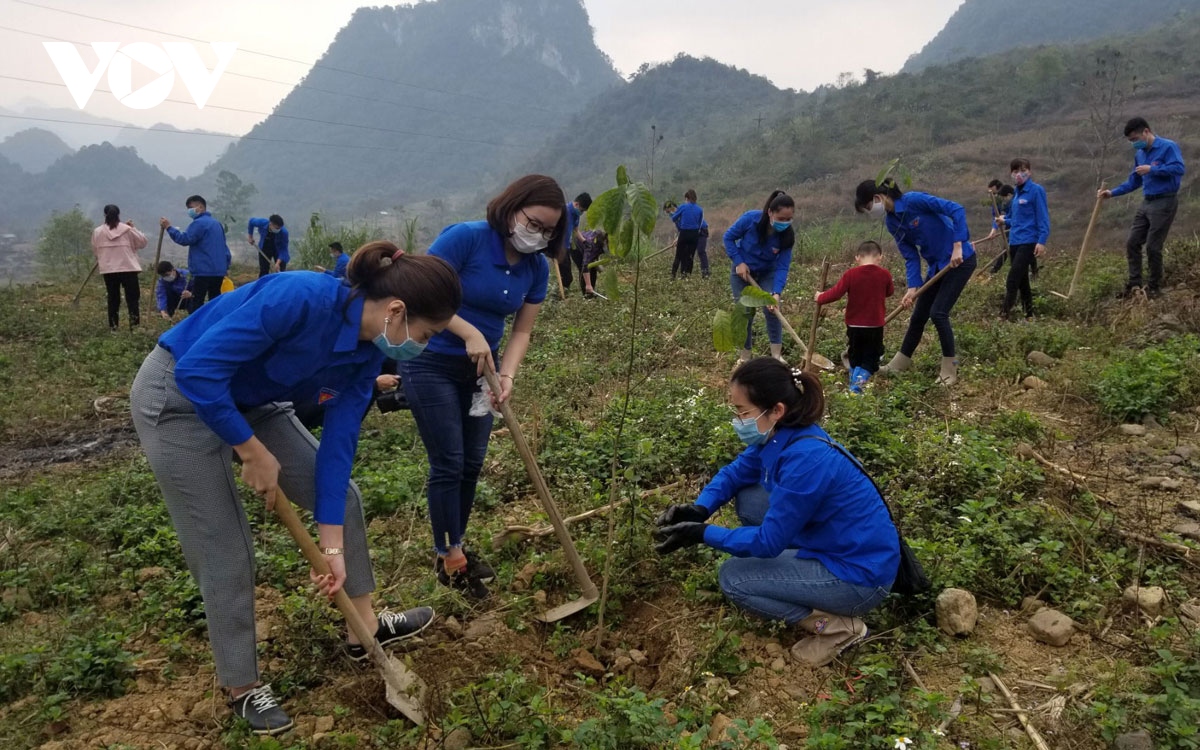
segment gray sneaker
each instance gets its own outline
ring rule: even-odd
[[[228,703],[234,714],[248,723],[253,734],[274,736],[290,730],[293,726],[293,721],[281,708],[269,685],[265,684],[250,690]]]

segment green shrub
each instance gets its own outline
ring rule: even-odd
[[[1197,368],[1200,351],[1200,339],[1192,335],[1186,335],[1157,346],[1147,348],[1139,352],[1116,353],[1110,361],[1100,369],[1092,385],[1092,394],[1100,408],[1107,416],[1119,421],[1137,420],[1148,415],[1163,418],[1172,410],[1189,405],[1200,392],[1200,373]]]

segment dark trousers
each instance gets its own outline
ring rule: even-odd
[[[707,253],[708,235],[702,233],[697,240],[696,252],[699,260],[702,276],[706,278],[710,275],[710,267],[709,258]]]
[[[694,256],[697,248],[699,237],[699,229],[692,230],[680,230],[676,245],[676,250],[671,272],[673,277],[677,274],[686,277],[692,273],[694,261]]]
[[[939,338],[943,357],[952,357],[956,355],[954,335],[950,319],[950,313],[977,266],[977,255],[971,255],[958,267],[950,271],[938,282],[920,296],[914,304],[912,316],[900,349],[902,354],[911,357],[920,341],[927,323],[932,320]]]
[[[260,250],[258,251],[259,278],[268,275],[271,271],[272,266],[276,259]]]
[[[175,291],[168,287],[165,292],[167,303],[165,312],[170,316],[173,316],[179,308],[182,301],[181,293]]]
[[[191,304],[189,310],[193,312],[199,309],[207,300],[211,300],[219,296],[224,276],[193,276],[193,296],[190,300]]]
[[[1036,243],[1012,245],[1009,252],[1011,260],[1002,307],[1002,314],[1008,317],[1019,293],[1026,318],[1033,316],[1033,298],[1030,280],[1030,266],[1034,262]]]
[[[1155,200],[1145,200],[1139,208],[1132,224],[1126,248],[1128,267],[1128,287],[1143,286],[1142,261],[1142,247],[1145,246],[1149,269],[1149,278],[1148,289],[1157,291],[1161,287],[1163,271],[1162,251],[1168,233],[1174,220],[1178,206],[1177,196],[1173,195],[1159,197]]]
[[[140,296],[139,273],[134,271],[103,274],[107,296],[107,307],[109,328],[116,329],[119,324],[120,294],[123,288],[129,315],[131,327],[140,324]]]
[[[586,285],[583,276],[584,272],[583,253],[582,248],[572,245],[558,262],[565,292],[569,291],[574,281],[574,275],[573,268],[578,268],[580,276],[580,291],[586,291]],[[596,273],[592,272],[591,279],[594,285]]]
[[[861,327],[847,326],[848,355],[851,370],[862,367],[873,375],[878,371],[880,360],[884,353],[884,327]]]

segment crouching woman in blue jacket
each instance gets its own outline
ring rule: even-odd
[[[327,598],[343,587],[366,622],[379,621],[375,638],[384,644],[417,634],[431,622],[435,613],[428,607],[374,614],[370,594],[375,589],[359,492],[350,480],[361,420],[384,358],[405,359],[419,355],[429,338],[446,327],[462,302],[461,286],[451,265],[433,256],[409,256],[389,242],[373,242],[357,250],[344,281],[316,273],[270,275],[211,301],[162,336],[141,367],[131,389],[132,418],[142,446],[161,489],[188,566],[201,591],[218,680],[229,692],[231,708],[258,734],[278,734],[293,725],[259,675],[255,646],[254,545],[231,466],[234,451],[242,461],[242,480],[273,506],[278,488],[297,504],[314,512],[321,548],[332,574],[312,579]],[[322,404],[326,410],[320,443],[303,428],[286,402]],[[363,661],[368,655],[351,632],[347,649],[350,658]]]
[[[791,647],[794,658],[821,667],[868,634],[862,616],[880,604],[890,592],[900,561],[898,534],[880,494],[857,461],[815,423],[824,412],[824,398],[818,378],[770,358],[758,358],[741,365],[732,376],[728,391],[736,433],[749,446],[705,487],[694,505],[672,505],[657,519],[660,554],[700,542],[733,555],[720,566],[719,579],[722,591],[737,607],[764,618],[784,621],[809,634]],[[733,530],[707,523],[711,514],[733,499],[741,526]]]

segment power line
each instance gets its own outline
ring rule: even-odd
[[[242,49],[247,53],[278,60],[332,71],[344,74],[450,96],[456,96],[494,103],[508,103],[503,100],[430,87],[335,67],[312,61],[306,61],[249,49]],[[209,40],[201,39],[184,35],[112,20],[55,7],[43,5],[25,0],[12,0],[18,3],[41,9],[120,26],[164,35],[199,43],[210,44]],[[557,111],[534,106],[528,108],[555,114],[562,114]]]
[[[385,103],[399,107],[462,118],[466,120],[487,123],[497,122],[494,118],[489,118],[416,105],[375,96],[363,96],[306,84],[302,86],[296,83],[236,72],[227,70],[222,74],[251,80],[285,86],[297,92],[311,91],[376,103]],[[84,46],[88,44],[86,43],[36,32],[0,25],[0,30]]]
[[[272,113],[210,104],[208,108],[249,114],[268,115],[280,118],[333,126],[361,129],[405,135],[431,138],[459,143],[467,143],[500,147],[532,149],[537,147],[464,138],[428,133],[322,120],[297,116]],[[64,83],[37,80],[4,74],[0,74],[0,78],[17,81],[59,87],[65,87]],[[191,105],[194,103],[186,100],[166,98],[162,101],[179,104]],[[103,93],[114,93],[108,89],[97,88],[94,90]]]

